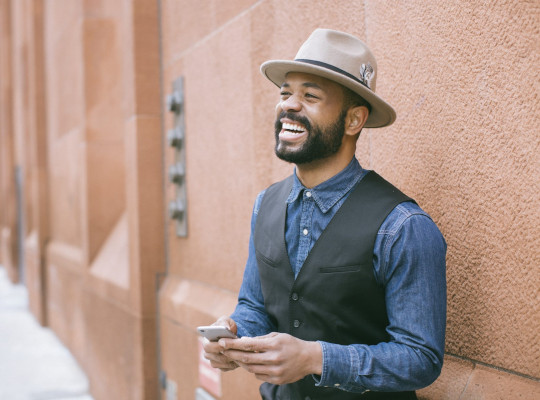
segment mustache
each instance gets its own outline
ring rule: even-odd
[[[282,123],[279,121],[283,118],[286,118],[292,121],[298,122],[304,126],[308,132],[310,132],[312,128],[312,127],[309,121],[306,117],[298,115],[294,113],[291,113],[283,111],[277,116],[275,123],[275,129],[276,133],[280,132],[282,128]]]

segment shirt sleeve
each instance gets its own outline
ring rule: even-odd
[[[446,244],[442,235],[432,220],[414,203],[403,203],[396,207],[381,226],[374,248],[374,271],[378,282],[384,286],[389,324],[386,329],[390,341],[373,345],[356,344],[345,346],[320,341],[323,353],[323,372],[320,377],[314,376],[318,386],[330,386],[353,392],[376,391],[400,391],[415,390],[429,385],[439,376],[443,361],[446,321]]]
[[[239,337],[246,336],[252,337],[264,335],[277,330],[275,325],[271,320],[265,309],[260,280],[253,239],[253,235],[256,223],[257,216],[264,191],[258,195],[254,206],[251,223],[251,230],[249,242],[249,251],[241,287],[239,293],[237,306],[231,317],[236,322],[238,330],[237,333]]]

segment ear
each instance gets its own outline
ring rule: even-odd
[[[369,113],[367,107],[363,106],[357,106],[349,108],[345,120],[345,134],[353,136],[358,135],[367,120]]]

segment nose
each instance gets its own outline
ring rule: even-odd
[[[296,96],[292,95],[285,99],[280,102],[280,107],[283,111],[288,112],[296,112],[300,111],[302,107],[301,103]]]

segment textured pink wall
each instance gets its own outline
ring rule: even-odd
[[[378,56],[381,73],[380,88],[397,109],[398,121],[389,129],[368,132],[359,146],[369,146],[368,163],[408,191],[433,215],[448,241],[448,322],[447,351],[536,377],[540,377],[540,272],[540,219],[538,194],[540,190],[540,112],[539,48],[540,2],[502,2],[486,7],[477,2],[434,1],[427,8],[424,2],[400,2],[390,7],[384,2],[369,1],[365,3],[366,21],[364,36]]]
[[[0,5],[2,28],[0,78],[2,84],[1,115],[10,116],[0,127],[0,144],[8,145],[9,160],[0,157],[1,170],[0,187],[9,191],[9,212],[2,211],[0,218],[2,249],[18,244],[12,224],[14,191],[9,184],[15,163],[24,173],[25,241],[25,266],[31,309],[42,322],[46,319],[37,309],[43,306],[48,324],[77,357],[89,377],[92,394],[95,399],[137,399],[156,398],[158,391],[156,320],[156,275],[164,270],[162,163],[158,4],[154,1],[126,1],[122,2],[71,0],[50,1],[34,0],[1,0]],[[43,213],[50,217],[50,229],[43,229]],[[12,254],[2,250],[3,259]],[[45,286],[46,294],[38,291]]]
[[[192,329],[202,312],[209,321],[213,314],[202,298],[196,310],[187,311],[181,296],[189,291],[182,285],[209,285],[228,290],[233,303],[244,266],[251,208],[256,193],[271,182],[290,173],[291,167],[274,158],[272,126],[278,91],[257,72],[261,62],[273,58],[292,58],[306,37],[318,26],[352,32],[367,42],[377,56],[379,68],[378,92],[397,108],[398,119],[392,127],[364,131],[358,143],[358,155],[363,166],[377,170],[412,196],[432,215],[448,241],[448,315],[447,352],[473,361],[462,362],[449,355],[441,386],[425,393],[436,397],[437,390],[463,392],[468,380],[484,379],[485,374],[471,375],[476,361],[532,377],[540,378],[539,257],[540,220],[538,195],[540,187],[538,69],[540,65],[539,36],[540,7],[538,2],[505,1],[488,6],[481,2],[415,1],[292,1],[279,0],[228,2],[227,14],[222,13],[222,2],[202,2],[196,7],[187,1],[163,0],[163,58],[165,91],[180,74],[186,79],[186,114],[187,178],[189,202],[189,238],[179,240],[170,234],[170,283],[164,303],[168,317]],[[456,372],[466,378],[460,383],[453,382]],[[167,152],[167,162],[172,163],[172,153]]]
[[[0,260],[6,269],[9,277],[15,283],[19,277],[17,267],[18,261],[16,235],[16,200],[14,176],[15,172],[15,149],[13,133],[13,78],[11,54],[13,50],[12,15],[11,3],[7,0],[0,0],[1,17],[0,24],[1,33],[0,44]]]
[[[540,191],[540,79],[540,2],[511,0],[485,3],[477,1],[277,0],[134,0],[121,2],[77,0],[0,0],[0,146],[0,217],[2,261],[15,265],[17,239],[13,169],[22,163],[35,183],[40,173],[46,175],[48,193],[33,191],[26,202],[30,230],[38,226],[36,209],[48,211],[47,239],[30,236],[34,259],[44,258],[48,268],[32,263],[36,281],[46,276],[49,293],[46,300],[51,326],[79,358],[91,378],[94,398],[152,398],[157,390],[156,323],[160,323],[161,365],[169,379],[178,383],[179,397],[191,399],[198,381],[195,327],[233,309],[246,258],[251,210],[256,194],[270,183],[289,174],[293,168],[273,156],[273,119],[279,91],[259,73],[259,64],[271,58],[293,58],[299,46],[316,27],[347,31],[365,40],[377,56],[379,68],[378,92],[396,108],[399,119],[389,128],[364,131],[358,143],[358,156],[363,166],[377,170],[412,196],[432,215],[448,241],[448,309],[447,356],[441,379],[420,393],[421,399],[540,399],[540,203],[537,196]],[[179,75],[185,78],[188,238],[177,238],[172,223],[167,227],[167,251],[163,242],[164,205],[173,198],[173,185],[163,183],[175,154],[163,142],[162,116],[166,130],[172,128],[172,118],[160,101]],[[223,399],[253,399],[259,382],[241,371],[223,375]],[[166,251],[169,273],[160,293],[160,316],[156,318],[156,273],[164,270]],[[31,106],[39,95],[28,88],[36,78],[36,90],[44,90],[44,112]],[[37,146],[49,161],[32,159]]]

